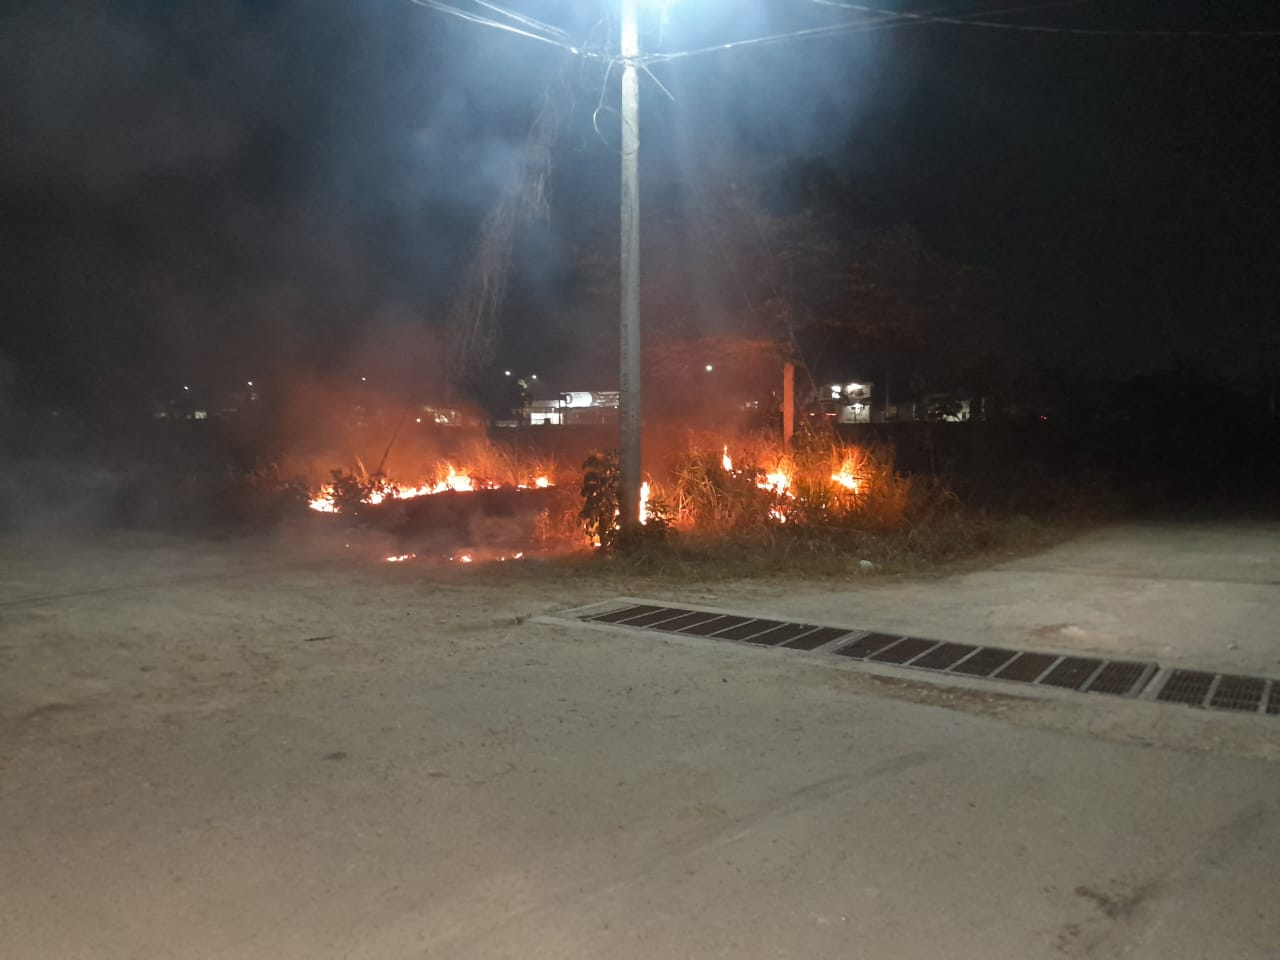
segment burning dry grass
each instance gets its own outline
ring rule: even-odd
[[[671,506],[674,527],[703,532],[756,531],[781,525],[889,531],[901,526],[924,489],[894,471],[892,451],[851,446],[829,437],[806,437],[789,450],[771,438],[753,437],[727,445],[717,438],[696,437],[676,459],[670,484],[654,483],[654,493]]]
[[[643,535],[624,545],[612,570],[628,575],[739,577],[786,575],[847,577],[879,573],[922,573],[993,555],[1006,556],[1062,539],[1068,527],[992,515],[965,508],[942,483],[897,474],[890,449],[853,446],[831,436],[803,436],[790,450],[771,437],[724,438],[694,435],[668,462],[668,470],[645,483],[649,522]],[[397,564],[435,556],[479,567],[530,550],[561,565],[604,552],[588,547],[616,544],[617,503],[616,464],[610,454],[593,454],[584,475],[560,469],[554,462],[486,444],[473,444],[455,457],[439,460],[410,481],[393,480],[358,466],[355,472],[334,471],[333,480],[312,497],[312,509],[345,514],[399,537],[399,548],[385,553],[384,560]],[[476,493],[475,497],[435,499],[434,493]],[[425,546],[438,525],[444,540],[434,547]],[[372,515],[362,506],[391,500]],[[486,512],[507,497],[511,499],[492,517]],[[593,538],[589,517],[600,521]],[[581,498],[594,489],[597,503]],[[672,529],[676,537],[650,536]]]
[[[1089,527],[1085,516],[1033,519],[1027,516],[994,514],[966,507],[941,481],[896,473],[892,449],[849,445],[832,436],[805,436],[789,451],[771,437],[746,438],[727,445],[717,437],[694,437],[677,459],[669,484],[653,483],[654,494],[669,503],[678,537],[662,542],[642,542],[616,559],[626,576],[716,579],[791,576],[845,580],[870,575],[917,575],[949,572],[1046,548]]]
[[[389,500],[402,500],[448,492],[466,493],[481,490],[519,489],[544,489],[556,484],[561,472],[552,458],[521,455],[511,450],[480,441],[474,441],[466,445],[457,457],[441,459],[409,476],[389,476],[381,470],[370,471],[357,457],[354,470],[339,469],[331,471],[331,482],[320,485],[310,496],[308,504],[315,511],[329,513],[351,512],[362,504],[377,505]]]

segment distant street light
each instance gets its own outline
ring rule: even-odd
[[[714,368],[712,364],[706,364],[705,368],[706,372],[712,372]]]

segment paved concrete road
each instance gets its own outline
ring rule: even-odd
[[[756,609],[779,615],[964,642],[1002,645],[1064,653],[1088,652],[1149,658],[1171,665],[1280,676],[1280,523],[1194,523],[1188,522],[1118,526],[1102,529],[1040,554],[953,578],[888,584],[873,579],[833,589],[762,588],[758,585],[728,585],[713,589],[721,606]]]
[[[26,589],[92,584],[94,592],[30,603],[11,593],[0,619],[0,956],[28,958],[401,958],[761,957],[989,960],[1079,957],[1148,960],[1271,960],[1280,954],[1280,769],[1274,749],[1280,721],[1086,697],[1049,703],[897,687],[801,654],[536,624],[526,616],[594,598],[574,584],[530,581],[468,586],[411,570],[246,569],[236,547],[99,546],[72,561],[5,544],[0,559]]]

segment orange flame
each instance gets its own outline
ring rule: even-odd
[[[831,475],[831,480],[851,492],[856,493],[860,492],[861,480],[854,473],[855,464],[852,458],[846,458],[842,464],[839,471]]]
[[[795,496],[790,490],[791,480],[789,475],[779,469],[765,474],[764,478],[756,483],[760,489],[770,490],[775,493],[790,496]]]
[[[465,471],[460,471],[452,464],[444,464],[444,473],[434,481],[418,484],[392,483],[384,490],[373,491],[362,502],[372,505],[380,504],[390,498],[402,500],[448,492],[472,492],[482,489],[500,489],[502,485],[487,481],[478,481]],[[323,484],[307,502],[310,509],[324,513],[339,513],[335,500],[335,484]],[[530,482],[517,484],[518,489],[538,488],[545,489],[553,485],[549,476],[542,475],[530,478]]]
[[[641,487],[640,492],[639,515],[639,523],[645,526],[650,515],[649,508],[649,504],[651,489],[649,481],[643,481]]]

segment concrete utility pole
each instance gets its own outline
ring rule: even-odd
[[[621,0],[620,52],[622,61],[621,102],[621,149],[620,382],[619,414],[620,428],[620,524],[624,532],[640,525],[640,493],[642,484],[639,247],[639,195],[638,172],[639,135],[639,78],[635,60],[639,55],[637,0]]]

